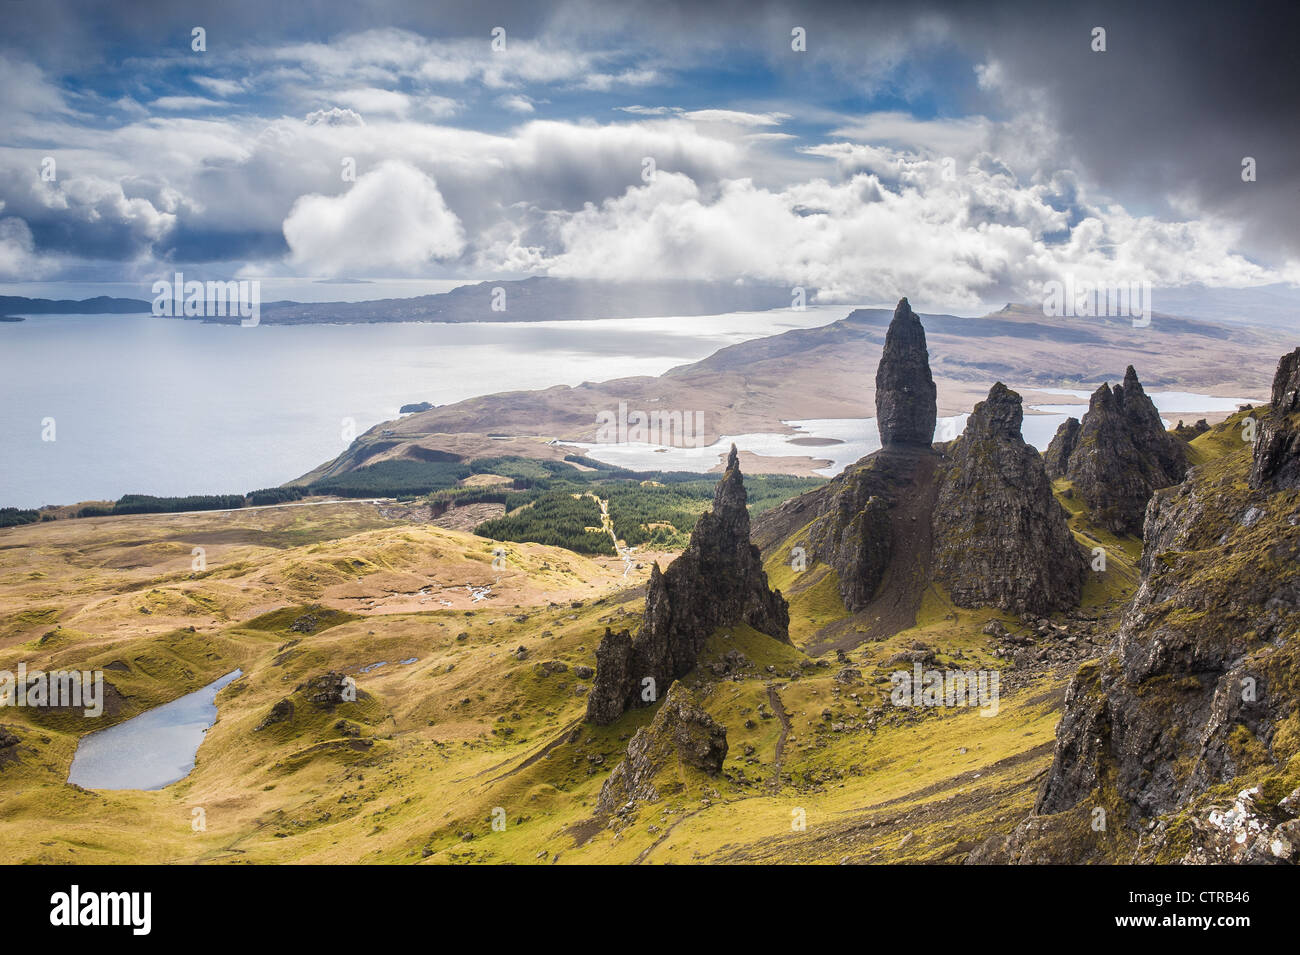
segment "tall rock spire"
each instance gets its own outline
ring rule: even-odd
[[[662,573],[655,564],[648,585],[642,627],[636,636],[608,631],[597,650],[597,675],[588,700],[587,719],[605,725],[617,719],[626,709],[660,699],[672,683],[692,670],[707,640],[717,628],[744,623],[788,644],[788,604],[778,591],[770,590],[758,549],[750,541],[750,521],[737,450],[733,445],[711,509],[700,516],[685,551]],[[653,694],[645,695],[648,684],[654,687]]]
[[[936,389],[930,370],[924,327],[904,297],[899,301],[887,332],[884,348],[876,376],[876,394],[877,422],[883,446],[931,446],[937,418]]]

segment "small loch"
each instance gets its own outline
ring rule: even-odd
[[[186,777],[194,768],[197,751],[207,731],[215,721],[218,713],[214,698],[221,689],[243,674],[238,668],[201,689],[149,710],[114,726],[81,737],[67,780],[86,789],[109,790],[130,789],[157,790]]]

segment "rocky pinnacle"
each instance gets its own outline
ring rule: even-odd
[[[930,371],[925,333],[918,316],[913,312],[907,298],[899,301],[888,329],[876,377],[876,394],[877,422],[883,447],[900,446],[930,447],[937,419],[936,388]]]
[[[948,449],[933,517],[934,578],[946,586],[955,604],[965,607],[992,606],[1018,613],[1044,614],[1075,607],[1080,600],[1085,564],[1068,526],[1066,513],[1055,498],[1041,456],[1022,439],[1022,397],[998,382],[992,387],[986,400],[976,404],[963,433]]]
[[[662,573],[655,564],[648,584],[642,627],[634,638],[623,632],[607,631],[597,650],[597,675],[588,700],[587,719],[598,724],[609,724],[629,708],[653,702],[676,680],[691,672],[708,639],[717,628],[745,624],[788,644],[789,609],[780,592],[769,589],[759,551],[750,541],[750,524],[746,493],[734,444],[710,510],[700,516],[685,551]]]
[[[1122,384],[1112,387],[1103,383],[1092,396],[1064,468],[1064,474],[1089,507],[1095,521],[1113,533],[1141,534],[1147,504],[1155,490],[1182,482],[1188,468],[1185,444],[1166,431],[1158,412],[1139,381],[1133,366],[1128,367]],[[1060,469],[1059,453],[1048,453],[1055,469]]]

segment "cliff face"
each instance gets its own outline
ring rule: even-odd
[[[1104,383],[1092,396],[1064,470],[1064,476],[1070,480],[1092,512],[1095,521],[1114,533],[1140,534],[1148,500],[1155,490],[1177,484],[1185,477],[1188,465],[1185,445],[1166,431],[1155,407],[1143,389],[1132,366],[1128,366],[1123,383],[1112,388]],[[1049,459],[1055,457],[1049,446]]]
[[[692,669],[707,639],[717,628],[744,623],[788,644],[789,608],[779,591],[770,591],[758,549],[750,543],[750,523],[737,449],[733,446],[710,511],[700,516],[686,550],[662,573],[654,566],[648,586],[643,624],[636,636],[608,631],[597,649],[597,672],[587,707],[587,719],[600,725],[612,722],[628,708],[653,702],[642,698],[643,680],[653,678],[656,696]]]
[[[1077,446],[1081,425],[1078,419],[1071,417],[1061,424],[1044,454],[1044,464],[1048,477],[1053,480],[1064,477],[1068,469],[1069,460]]]
[[[939,477],[939,489],[933,516],[933,578],[946,587],[957,606],[992,606],[1020,613],[1046,614],[1076,606],[1081,594],[1085,563],[1068,527],[1065,512],[1055,499],[1039,453],[1021,438],[1023,412],[1021,396],[997,382],[986,400],[976,405],[961,436],[949,446]]]
[[[892,561],[905,550],[906,543],[899,539],[896,526],[902,517],[899,507],[914,491],[920,455],[937,458],[932,452],[915,449],[909,451],[891,448],[876,453],[835,478],[820,495],[819,515],[810,530],[810,556],[835,568],[838,578],[841,597],[847,610],[856,611],[866,606],[875,596]]]
[[[1273,384],[1270,409],[1260,426],[1249,481],[1252,487],[1300,488],[1300,347],[1282,358]]]
[[[1100,663],[1081,670],[1069,688],[1051,767],[1032,817],[998,846],[987,847],[979,861],[1070,861],[1107,857],[1095,832],[1076,825],[1071,836],[1069,817],[1107,806],[1136,831],[1152,827],[1142,849],[1157,861],[1275,861],[1300,856],[1300,825],[1275,807],[1300,780],[1300,562],[1300,490],[1266,481],[1252,489],[1243,478],[1249,475],[1298,473],[1300,450],[1294,443],[1260,441],[1249,455],[1245,449],[1197,468],[1182,485],[1156,493],[1147,511],[1139,588],[1125,613],[1115,643]],[[1253,823],[1239,834],[1203,805],[1211,787],[1234,781],[1260,790],[1240,797],[1250,803]],[[1273,390],[1285,414],[1295,393],[1296,353],[1283,359]]]
[[[883,447],[906,446],[930,447],[937,419],[936,397],[937,391],[930,370],[924,329],[919,319],[911,309],[907,299],[903,297],[898,304],[887,332],[882,357],[877,370],[875,395],[878,425]]]

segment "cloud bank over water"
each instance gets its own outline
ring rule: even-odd
[[[0,120],[9,132],[0,156],[0,281],[146,276],[179,266],[220,275],[355,277],[559,276],[735,279],[817,288],[819,302],[887,301],[907,293],[934,309],[1033,298],[1067,274],[1082,282],[1150,281],[1154,286],[1234,288],[1300,281],[1300,239],[1280,220],[1300,183],[1283,82],[1291,65],[1239,54],[1243,45],[1277,46],[1273,31],[1228,18],[1210,44],[1170,10],[1105,9],[1107,51],[1089,49],[1090,24],[1015,3],[993,4],[977,19],[959,7],[673,4],[622,12],[574,1],[542,9],[506,4],[435,19],[417,5],[381,4],[375,17],[341,8],[327,25],[298,12],[269,25],[243,5],[213,7],[204,50],[192,50],[191,25],[150,4],[125,4],[118,15],[55,2],[29,14],[0,45]],[[1258,181],[1242,182],[1244,156],[1257,160]],[[807,50],[791,49],[794,23],[806,32]],[[127,22],[133,7],[156,20]],[[1237,94],[1212,92],[1229,77]]]

